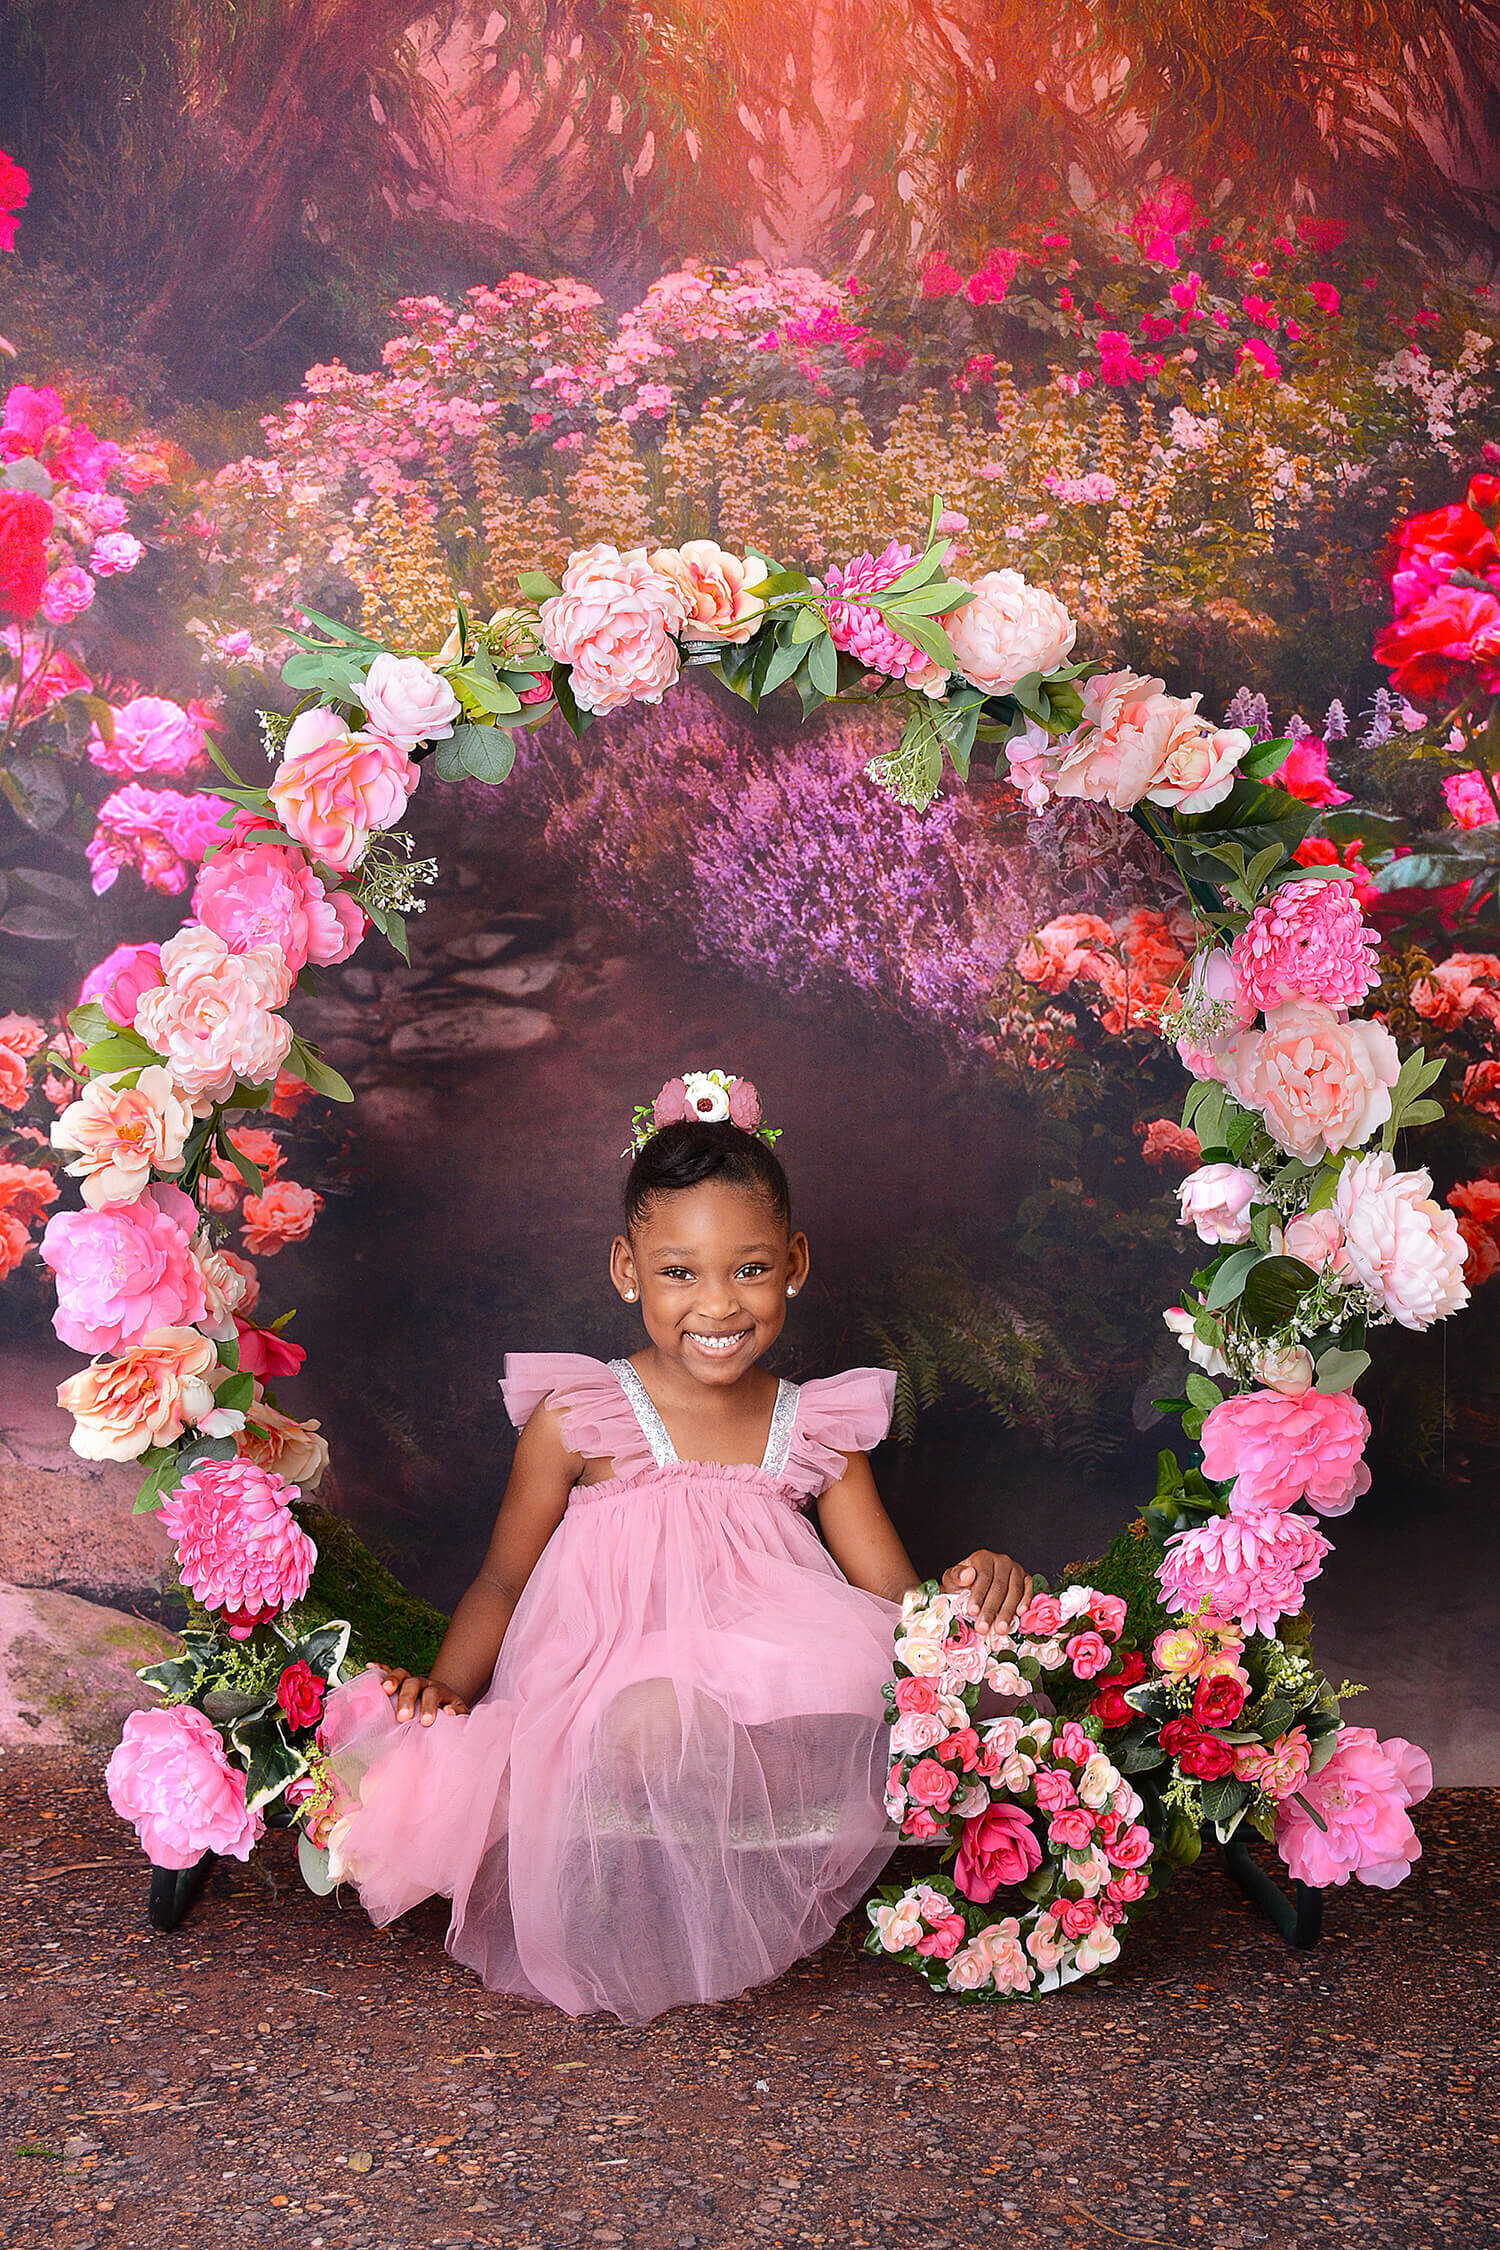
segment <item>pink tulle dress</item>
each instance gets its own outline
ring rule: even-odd
[[[605,1482],[577,1486],[515,1609],[489,1689],[466,1717],[441,1712],[430,1727],[394,1720],[377,1672],[368,1671],[329,1698],[323,1730],[337,1773],[357,1800],[330,1837],[331,1872],[356,1882],[364,1908],[383,1925],[433,1893],[453,1900],[448,1950],[493,1988],[548,2001],[575,2016],[602,2009],[640,2023],[679,2003],[721,2000],[771,1978],[821,1945],[877,1876],[897,1840],[881,1803],[888,1760],[881,1687],[890,1674],[896,1605],[848,1584],[802,1511],[887,1429],[895,1378],[872,1368],[780,1389],[760,1466],[681,1461],[633,1368],[571,1354],[518,1354],[506,1359],[504,1400],[518,1428],[544,1399],[561,1411],[565,1443],[614,1470]]]

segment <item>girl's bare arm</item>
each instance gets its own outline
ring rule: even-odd
[[[880,1500],[866,1455],[850,1454],[845,1475],[829,1487],[818,1502],[819,1520],[830,1551],[847,1579],[864,1590],[896,1601],[920,1582],[897,1533]],[[1022,1567],[1009,1557],[981,1548],[948,1569],[941,1582],[946,1592],[969,1592],[982,1623],[991,1624],[997,1617],[1008,1623],[1030,1593],[1030,1581]]]
[[[459,1602],[428,1677],[384,1665],[386,1691],[395,1697],[394,1716],[430,1725],[441,1708],[463,1713],[488,1687],[511,1616],[530,1575],[562,1517],[571,1490],[584,1464],[562,1444],[559,1414],[544,1406],[534,1412],[523,1429],[488,1550],[476,1579]]]

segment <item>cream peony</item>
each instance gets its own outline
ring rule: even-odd
[[[201,1115],[215,1102],[228,1101],[238,1083],[259,1084],[274,1081],[293,1041],[291,1025],[276,1012],[288,999],[293,979],[279,950],[261,947],[234,954],[216,932],[190,924],[162,945],[161,962],[164,983],[141,994],[133,1028],[165,1059],[172,1077]]]
[[[54,1146],[79,1152],[66,1169],[68,1176],[81,1179],[83,1199],[92,1209],[135,1200],[149,1183],[153,1171],[169,1175],[180,1171],[184,1145],[194,1123],[191,1104],[165,1067],[153,1065],[141,1070],[133,1087],[122,1083],[128,1073],[107,1073],[91,1079],[50,1128]]]
[[[454,724],[462,715],[462,706],[450,685],[419,657],[399,657],[383,651],[371,663],[360,692],[369,730],[384,736],[407,752],[422,742],[446,739],[452,736]]]
[[[211,1377],[218,1365],[213,1341],[189,1327],[166,1327],[154,1330],[114,1360],[91,1365],[64,1381],[57,1389],[58,1404],[75,1417],[70,1448],[85,1460],[133,1461],[152,1448],[175,1443],[189,1426],[200,1426],[215,1406]]]
[[[1333,1206],[1344,1231],[1344,1253],[1349,1272],[1372,1293],[1399,1324],[1420,1331],[1463,1308],[1471,1294],[1463,1280],[1466,1247],[1455,1215],[1432,1199],[1432,1179],[1426,1168],[1400,1173],[1388,1153],[1375,1153],[1344,1166]]]
[[[1260,1112],[1271,1138],[1289,1155],[1307,1161],[1361,1144],[1391,1117],[1391,1092],[1400,1073],[1400,1057],[1394,1039],[1383,1024],[1368,1020],[1342,1022],[1332,1008],[1310,999],[1297,999],[1268,1010],[1264,1030],[1243,1032],[1226,1055],[1227,1084],[1240,1105]]]
[[[938,620],[953,649],[959,671],[974,685],[992,694],[1006,694],[1028,674],[1053,672],[1065,664],[1076,639],[1076,625],[1062,604],[1047,590],[1030,586],[1018,571],[1007,569],[986,573],[973,584],[973,601]]]
[[[656,703],[679,676],[680,659],[674,636],[684,628],[687,613],[677,581],[653,568],[643,548],[622,553],[603,542],[571,555],[559,594],[540,604],[541,633],[550,658],[571,668],[571,691],[580,709],[602,714],[633,700]]]

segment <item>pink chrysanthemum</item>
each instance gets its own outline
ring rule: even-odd
[[[1170,1539],[1158,1576],[1167,1609],[1194,1615],[1206,1600],[1218,1616],[1235,1619],[1246,1633],[1271,1633],[1280,1617],[1301,1611],[1305,1584],[1318,1575],[1331,1544],[1307,1517],[1270,1508],[1211,1519]]]
[[[293,1517],[287,1502],[298,1497],[298,1488],[248,1460],[212,1461],[187,1475],[160,1510],[159,1521],[177,1543],[180,1575],[191,1594],[207,1609],[221,1612],[232,1638],[239,1639],[305,1595],[318,1550]]]
[[[1298,997],[1313,998],[1332,1008],[1354,1008],[1380,980],[1375,958],[1380,939],[1364,920],[1352,880],[1288,883],[1257,908],[1232,947],[1232,960],[1241,995],[1257,1009],[1267,1010]]]
[[[926,653],[896,633],[876,610],[851,597],[879,592],[890,586],[917,559],[915,549],[893,540],[878,558],[866,552],[854,557],[841,571],[837,565],[829,568],[825,586],[830,634],[836,648],[856,658],[870,670],[904,680],[909,671],[930,672],[933,667]]]

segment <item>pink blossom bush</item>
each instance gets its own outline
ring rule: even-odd
[[[216,852],[203,866],[193,892],[193,912],[199,922],[222,938],[232,953],[242,954],[266,948],[279,950],[293,975],[309,962],[318,967],[346,961],[361,941],[368,925],[364,912],[347,893],[326,888],[302,854],[274,843],[251,841]]]
[[[421,777],[421,768],[409,760],[406,749],[375,733],[354,734],[337,714],[323,707],[301,712],[291,723],[269,794],[276,815],[291,836],[341,875],[358,866],[372,832],[396,825]]]
[[[52,1215],[42,1239],[40,1256],[56,1277],[58,1300],[52,1323],[60,1340],[85,1353],[119,1352],[160,1328],[193,1326],[206,1316],[202,1281],[191,1247],[197,1215],[188,1197],[160,1182],[134,1202],[97,1210],[68,1211]]]
[[[1463,1308],[1470,1298],[1464,1280],[1465,1246],[1454,1212],[1443,1209],[1434,1199],[1428,1170],[1398,1171],[1389,1153],[1375,1153],[1344,1166],[1332,1206],[1343,1233],[1342,1252],[1350,1274],[1367,1288],[1397,1323],[1419,1331]]]
[[[147,888],[172,896],[187,889],[194,865],[226,834],[219,821],[232,809],[226,800],[210,795],[186,795],[167,788],[152,789],[133,781],[107,798],[99,808],[95,832],[86,848],[93,892],[100,896],[112,888],[123,868],[134,868]]]
[[[235,954],[212,929],[189,924],[161,948],[162,985],[148,989],[138,1002],[134,1029],[163,1057],[174,1079],[196,1108],[229,1099],[237,1083],[260,1084],[273,1082],[291,1047],[292,1028],[279,1011],[291,993],[292,974],[278,949],[261,947]]]
[[[1380,980],[1376,959],[1380,936],[1364,920],[1352,880],[1288,882],[1258,906],[1232,945],[1232,960],[1244,996],[1258,1009],[1269,1010],[1281,1003],[1305,997],[1332,1009],[1354,1009]]]
[[[1345,1514],[1370,1486],[1370,1475],[1362,1456],[1371,1430],[1367,1412],[1350,1393],[1326,1394],[1307,1389],[1294,1396],[1265,1388],[1229,1396],[1207,1414],[1201,1434],[1204,1474],[1215,1481],[1234,1480],[1229,1506],[1235,1515],[1290,1507],[1304,1498],[1321,1516]]]
[[[569,665],[572,694],[580,709],[603,714],[634,700],[656,704],[679,677],[680,659],[674,638],[686,621],[681,593],[672,578],[652,568],[643,548],[624,553],[602,541],[571,556],[562,578],[560,593],[540,604],[542,640],[553,661]]]
[[[1319,1574],[1332,1545],[1307,1517],[1273,1507],[1212,1517],[1203,1524],[1171,1535],[1158,1576],[1165,1605],[1170,1611],[1195,1615],[1206,1603],[1218,1615],[1235,1619],[1246,1633],[1272,1634],[1280,1617],[1301,1612],[1306,1584]]]
[[[157,1520],[177,1543],[179,1574],[195,1600],[208,1610],[220,1613],[232,1639],[246,1639],[252,1630],[301,1599],[309,1584],[318,1549],[292,1516],[289,1503],[298,1497],[298,1488],[249,1460],[209,1461],[186,1475],[162,1506]]]
[[[1264,1030],[1242,1032],[1226,1055],[1226,1081],[1237,1102],[1260,1113],[1270,1136],[1287,1153],[1305,1161],[1362,1144],[1387,1121],[1401,1065],[1398,1047],[1384,1024],[1372,1019],[1341,1021],[1333,1009],[1313,999],[1296,999],[1268,1007]]]
[[[126,1719],[122,1737],[106,1768],[106,1790],[115,1814],[134,1826],[141,1848],[154,1866],[176,1869],[193,1868],[206,1851],[244,1861],[265,1830],[262,1815],[246,1805],[246,1772],[227,1757],[220,1734],[204,1713],[189,1704],[132,1713]]]
[[[1372,1728],[1340,1727],[1334,1756],[1278,1806],[1276,1846],[1293,1877],[1319,1888],[1346,1884],[1352,1874],[1365,1885],[1388,1890],[1403,1880],[1421,1854],[1421,1846],[1407,1809],[1430,1794],[1434,1778],[1427,1754],[1399,1736],[1380,1742]]]
[[[180,705],[165,697],[145,695],[135,697],[114,710],[110,740],[106,740],[96,724],[86,746],[91,761],[102,771],[127,778],[155,774],[179,777],[201,769],[207,762],[203,725]]]

